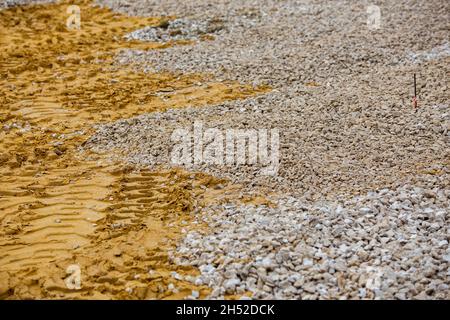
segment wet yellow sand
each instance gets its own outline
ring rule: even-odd
[[[128,17],[94,6],[88,1],[63,1],[57,4],[18,7],[0,11],[0,298],[98,298],[105,299],[184,298],[194,287],[189,282],[172,279],[170,272],[175,271],[181,274],[196,274],[197,270],[173,265],[168,258],[168,251],[173,249],[185,226],[193,226],[193,205],[236,198],[238,187],[201,173],[190,173],[176,169],[165,171],[150,171],[108,161],[99,155],[81,156],[77,149],[93,132],[92,125],[149,112],[192,105],[197,106],[250,96],[268,90],[230,82],[216,82],[207,75],[146,74],[134,71],[129,67],[118,67],[113,62],[114,53],[121,48],[158,49],[170,45],[185,45],[181,43],[158,44],[123,41],[123,35],[137,28],[164,23],[164,18],[148,18]],[[72,264],[80,265],[82,289],[68,289],[64,281],[67,277],[66,268]],[[67,7],[71,4],[79,5],[81,12],[81,30],[66,29]],[[168,283],[174,283],[180,291],[172,292],[167,290]],[[204,297],[209,290],[197,288]],[[216,188],[220,183],[226,188]]]

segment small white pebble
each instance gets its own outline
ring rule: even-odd
[[[200,295],[198,291],[194,290],[192,290],[191,296],[196,299],[198,299]]]

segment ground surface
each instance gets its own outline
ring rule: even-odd
[[[449,224],[450,207],[449,168],[450,161],[449,132],[450,5],[445,1],[380,1],[381,27],[374,31],[366,25],[368,2],[342,1],[212,1],[99,1],[0,1],[0,105],[0,298],[237,298],[241,297],[295,299],[449,298],[450,273]],[[170,159],[173,146],[171,136],[175,129],[192,128],[195,121],[215,129],[278,129],[280,133],[280,165],[277,174],[266,176],[259,165],[216,165],[174,166]],[[67,30],[67,8],[71,3],[80,6],[81,29]],[[81,290],[67,289],[67,266],[81,267]],[[416,72],[419,85],[419,109],[412,108],[412,76]]]

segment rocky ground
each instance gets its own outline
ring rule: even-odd
[[[35,4],[46,3],[54,2],[54,0],[3,0],[1,1],[0,2],[0,9],[3,8],[7,8],[15,6],[31,4]]]
[[[228,129],[279,129],[280,153],[279,169],[275,175],[265,176],[260,165],[214,165],[202,163],[183,168],[192,171],[199,171],[243,185],[247,192],[264,192],[271,205],[224,203],[194,208],[195,224],[206,223],[208,229],[192,230],[187,225],[183,230],[184,238],[169,255],[175,265],[197,267],[201,275],[186,277],[186,281],[211,288],[210,299],[232,295],[262,299],[449,299],[450,274],[449,223],[450,208],[449,167],[450,162],[449,129],[450,3],[443,1],[378,1],[381,17],[379,28],[374,30],[367,25],[369,1],[286,0],[237,1],[233,0],[166,1],[96,0],[98,4],[129,15],[166,16],[167,20],[156,27],[145,27],[127,34],[124,39],[168,43],[181,40],[185,43],[156,50],[123,49],[115,56],[115,66],[130,66],[145,73],[166,72],[180,76],[206,74],[216,82],[237,81],[267,92],[251,97],[212,104],[160,111],[96,126],[96,132],[79,150],[101,153],[112,159],[147,168],[171,168],[172,133],[181,127],[191,130],[195,121],[224,132]],[[419,109],[412,106],[414,72],[418,78]],[[171,88],[157,93],[169,105]],[[196,299],[199,293],[194,290],[189,298]],[[172,284],[169,290],[178,290]],[[198,87],[208,86],[199,82]]]
[[[215,29],[204,27],[201,33],[211,35],[214,40],[154,51],[123,50],[117,57],[117,64],[136,64],[145,71],[198,72],[209,73],[217,79],[231,79],[255,85],[270,85],[273,91],[256,97],[200,108],[191,108],[146,115],[101,127],[87,145],[100,152],[120,148],[129,162],[144,165],[170,165],[171,133],[179,127],[191,128],[195,120],[210,128],[280,129],[280,169],[276,176],[262,176],[258,166],[236,166],[198,165],[190,169],[205,171],[243,183],[251,189],[276,190],[290,195],[273,198],[278,208],[226,205],[203,209],[198,220],[207,221],[211,228],[210,234],[189,233],[174,255],[174,262],[198,266],[203,275],[192,281],[209,285],[213,289],[211,297],[222,297],[226,294],[252,292],[254,298],[449,298],[448,228],[449,208],[449,103],[447,74],[449,70],[449,4],[441,1],[409,1],[381,2],[381,27],[371,31],[366,24],[368,2],[334,1],[257,1],[202,1],[198,2],[146,1],[136,4],[125,1],[98,1],[119,11],[135,14],[167,14],[205,26],[214,21]],[[129,36],[156,41],[170,41],[171,22],[163,31],[144,29]],[[411,107],[413,73],[418,74],[420,102],[418,111]],[[174,36],[195,39],[199,32],[185,23]]]
[[[448,82],[445,75],[448,71],[449,48],[447,28],[448,6],[439,1],[409,5],[405,2],[387,3],[382,7],[382,21],[380,30],[372,31],[366,27],[365,5],[341,1],[329,5],[325,2],[267,1],[247,3],[245,7],[231,1],[221,2],[221,6],[209,5],[207,1],[175,10],[176,4],[152,2],[136,5],[105,1],[113,7],[131,14],[179,13],[200,25],[208,25],[208,21],[221,21],[221,28],[213,28],[214,41],[202,41],[190,46],[176,46],[164,50],[148,51],[124,50],[117,58],[118,64],[136,63],[145,70],[169,70],[175,72],[211,72],[216,79],[232,79],[256,85],[267,84],[274,88],[270,93],[241,101],[235,101],[202,109],[181,110],[162,114],[152,114],[101,128],[93,140],[96,148],[127,148],[127,158],[136,163],[168,164],[172,145],[169,137],[175,127],[190,127],[196,119],[208,126],[225,130],[229,128],[279,128],[281,136],[280,174],[273,178],[262,177],[254,166],[224,167],[204,166],[200,169],[237,180],[298,193],[318,193],[320,197],[346,192],[365,192],[394,183],[421,179],[424,168],[446,171],[448,160],[448,131],[450,116],[448,112]],[[415,110],[411,107],[413,73],[418,73],[421,109]],[[144,30],[131,35],[155,40],[154,34]],[[430,26],[424,16],[428,12],[437,21]],[[191,29],[181,27],[180,34],[187,36]],[[410,14],[400,14],[408,9]]]
[[[224,205],[205,208],[198,220],[208,222],[213,232],[208,234],[190,232],[176,251],[174,259],[175,263],[198,266],[202,274],[193,281],[213,287],[211,297],[218,298],[228,293],[252,291],[254,299],[365,299],[369,298],[396,299],[424,299],[433,298],[448,299],[450,251],[448,245],[448,191],[427,189],[406,185],[395,190],[384,189],[342,202],[310,202],[291,197],[277,198],[277,209],[264,206],[244,206]]]

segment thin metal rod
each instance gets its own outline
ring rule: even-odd
[[[413,103],[413,107],[417,110],[418,105],[417,100],[417,92],[416,79],[416,75],[414,72],[414,92]]]
[[[417,97],[416,81],[416,75],[414,72],[414,97]]]

